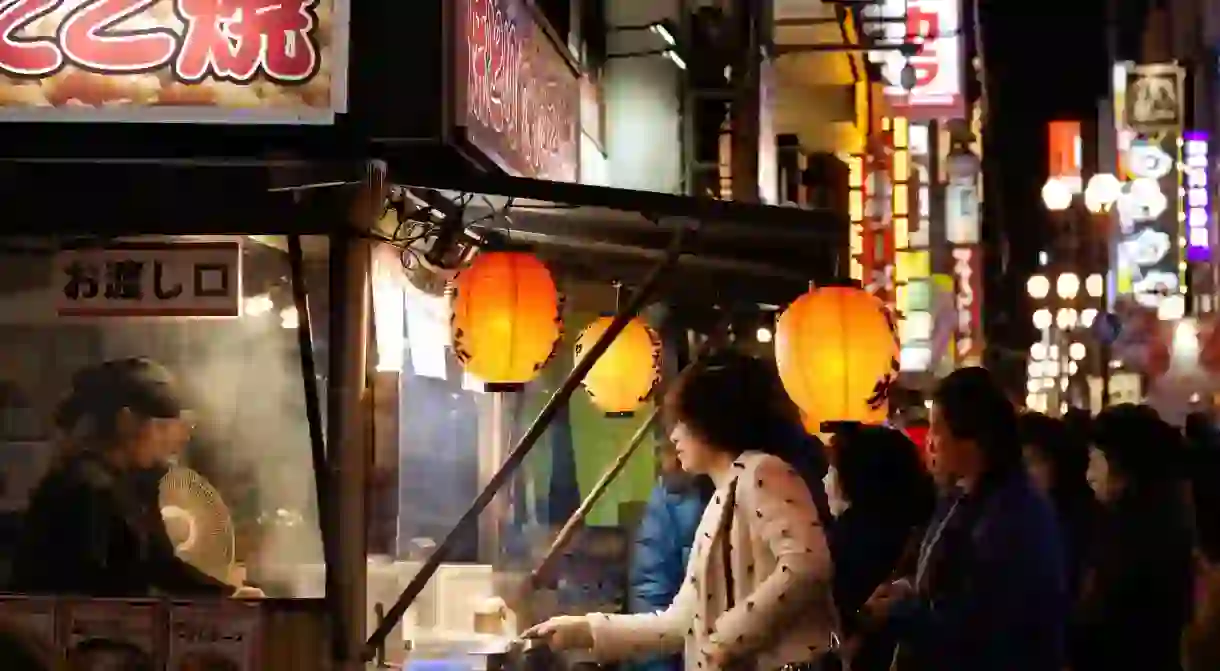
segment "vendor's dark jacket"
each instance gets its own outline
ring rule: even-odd
[[[215,580],[176,557],[157,505],[156,483],[163,471],[131,473],[117,470],[95,455],[82,453],[54,468],[42,481],[32,495],[14,561],[10,589],[18,593],[63,594],[97,597],[137,597],[159,595],[204,596],[229,594],[233,588]]]

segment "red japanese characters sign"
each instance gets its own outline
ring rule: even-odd
[[[909,58],[898,50],[875,51],[870,54],[870,59],[880,63],[886,83],[885,92],[895,114],[915,120],[929,120],[941,118],[959,118],[964,116],[962,27],[959,0],[884,0],[865,9],[865,19],[886,19],[872,24],[880,27],[878,38],[889,44],[912,42],[920,44],[919,52]],[[914,77],[903,75],[905,69]]]
[[[455,124],[464,131],[466,139],[507,170],[522,176],[575,183],[579,176],[580,81],[575,71],[538,23],[526,0],[457,0],[455,9],[458,26],[455,87],[459,93]]]
[[[0,119],[30,121],[177,121],[257,123],[330,123],[335,111],[344,111],[346,57],[343,0],[0,0]]]
[[[972,246],[956,246],[952,248],[954,286],[955,292],[954,306],[956,315],[955,351],[957,364],[961,366],[980,365],[983,351],[982,312],[983,289],[982,282],[982,247]]]

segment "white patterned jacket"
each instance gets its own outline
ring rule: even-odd
[[[773,671],[788,663],[815,661],[829,649],[838,621],[832,596],[832,563],[826,537],[805,482],[784,460],[758,452],[746,452],[734,462],[730,472],[716,479],[716,492],[701,518],[682,587],[668,609],[656,613],[621,615],[595,613],[588,615],[594,641],[594,654],[602,661],[684,652],[687,671],[718,671],[709,660],[710,651],[719,650],[762,671]],[[735,608],[727,609],[722,543],[726,514],[733,514],[729,541]],[[731,511],[725,509],[733,489],[736,502]]]

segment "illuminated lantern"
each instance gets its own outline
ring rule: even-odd
[[[827,287],[814,289],[800,297],[785,310],[777,323],[775,348],[778,370],[788,394],[804,413],[807,427],[819,427],[823,421],[842,421],[878,424],[887,418],[890,392],[899,374],[899,345],[895,327],[887,309],[880,300],[861,289],[850,287]]]
[[[661,346],[659,336],[641,318],[631,320],[606,351],[595,363],[582,382],[593,404],[610,416],[630,416],[637,407],[648,399],[660,380],[661,372]],[[589,324],[579,336],[574,349],[575,360],[579,361],[609,327],[614,318],[602,317]]]
[[[509,391],[519,389],[538,374],[555,351],[562,333],[561,300],[549,270],[533,255],[521,252],[482,252],[453,281],[451,332],[454,352],[466,371],[487,385],[488,391]]]

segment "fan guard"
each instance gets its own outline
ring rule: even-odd
[[[211,577],[228,583],[235,560],[234,533],[231,515],[217,490],[202,476],[189,468],[175,466],[159,482],[159,505],[166,529],[178,557]]]

